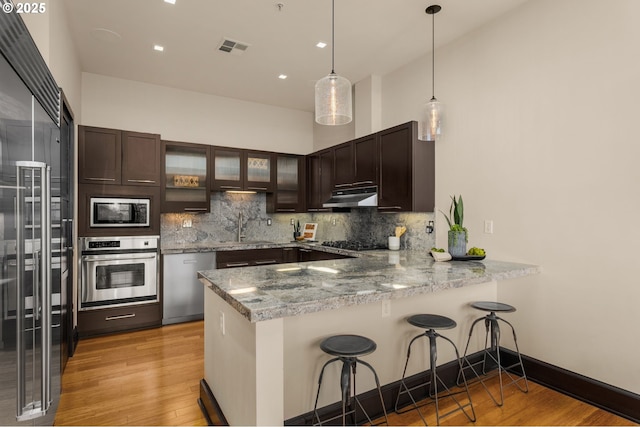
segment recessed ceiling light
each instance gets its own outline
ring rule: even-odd
[[[321,48],[325,48],[327,45],[327,43],[321,41],[316,44],[316,47]]]
[[[281,74],[277,77],[282,80],[283,80],[287,78],[288,76],[284,74]]]
[[[165,51],[164,50],[164,47],[160,45],[154,45],[154,50],[161,52]]]
[[[176,3],[176,0],[164,0],[165,3],[174,4]]]

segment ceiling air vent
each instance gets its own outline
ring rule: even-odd
[[[218,50],[236,55],[242,55],[246,51],[249,46],[249,44],[242,42],[236,41],[226,38],[224,38],[221,43],[218,47]]]

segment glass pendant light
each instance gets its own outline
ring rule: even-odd
[[[351,84],[349,80],[336,74],[334,70],[334,55],[335,11],[335,0],[332,0],[332,66],[331,73],[318,81],[315,86],[315,119],[317,123],[324,125],[342,125],[352,122],[352,95]]]
[[[442,134],[442,127],[443,105],[435,98],[435,14],[441,10],[441,6],[437,5],[431,5],[424,11],[432,16],[432,97],[425,107],[420,125],[419,140],[433,142],[440,138]]]

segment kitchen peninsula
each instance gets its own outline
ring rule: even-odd
[[[202,271],[198,273],[201,282],[207,286],[205,290],[205,378],[230,425],[282,425],[283,421],[312,411],[320,366],[330,358],[319,349],[319,342],[328,336],[341,333],[354,333],[367,336],[377,342],[378,350],[365,358],[376,368],[382,384],[389,384],[401,378],[407,342],[420,331],[405,322],[406,317],[415,313],[428,312],[450,316],[458,322],[458,327],[446,335],[461,346],[471,322],[479,314],[469,307],[470,301],[497,299],[497,281],[505,281],[539,273],[537,266],[488,260],[469,262],[460,261],[437,263],[424,251],[370,251],[355,258],[230,269]],[[340,400],[338,370],[326,372],[324,382],[336,385],[323,388],[319,403],[321,407]],[[374,381],[364,372],[358,378],[358,393],[374,388]],[[416,358],[417,362],[409,367],[410,374],[425,370],[424,359]],[[443,348],[437,364],[453,360],[454,355]]]

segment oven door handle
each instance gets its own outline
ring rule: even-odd
[[[146,259],[155,260],[159,256],[155,252],[150,254],[148,253],[133,253],[113,254],[91,255],[82,255],[82,262],[109,261],[136,260],[142,260]]]

